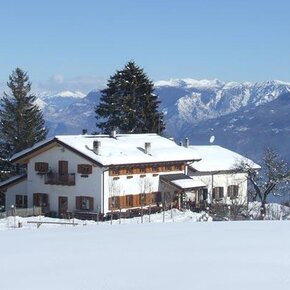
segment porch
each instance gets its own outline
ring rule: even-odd
[[[165,203],[172,202],[174,203],[177,209],[189,209],[194,211],[205,210],[207,206],[207,188],[205,184],[199,180],[190,177],[184,174],[170,174],[166,175],[160,175],[160,187],[163,194]]]

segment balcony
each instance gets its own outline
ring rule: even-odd
[[[48,172],[50,173],[45,174],[45,184],[53,185],[57,185],[74,186],[75,184],[75,175],[74,173],[70,174],[61,174],[53,172]]]

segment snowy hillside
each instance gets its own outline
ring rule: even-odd
[[[107,226],[89,224],[74,227],[66,226],[49,228],[12,229],[0,232],[1,245],[0,254],[1,289],[10,290],[62,289],[81,290],[97,289],[116,290],[144,289],[159,290],[193,289],[206,290],[213,289],[220,290],[229,289],[242,290],[246,289],[251,290],[257,289],[270,290],[276,289],[283,290],[289,289],[290,281],[289,271],[290,265],[290,250],[287,242],[290,238],[289,221],[272,221],[253,222],[235,222],[197,223],[188,222],[180,223],[126,224]]]

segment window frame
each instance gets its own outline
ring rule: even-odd
[[[238,198],[239,194],[239,185],[229,185],[227,188],[227,195],[230,199],[234,199]]]
[[[35,172],[36,171],[39,173],[47,173],[49,170],[49,163],[45,162],[35,162],[34,165]]]
[[[20,194],[16,194],[15,197],[15,207],[18,208],[28,208],[28,196],[26,195]]]
[[[92,174],[92,165],[90,164],[78,164],[77,169],[78,173],[81,174]]]
[[[212,192],[213,196],[213,200],[222,200],[224,197],[224,187],[220,186],[215,187],[213,189],[213,194]]]

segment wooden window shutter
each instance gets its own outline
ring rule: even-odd
[[[77,169],[78,173],[83,174],[92,174],[92,165],[88,164],[78,164],[78,168]]]
[[[49,202],[49,199],[48,194],[42,194],[42,204],[44,204],[44,206],[48,206]]]
[[[44,162],[36,162],[35,165],[35,171],[42,172],[47,172],[48,170],[48,163]]]
[[[40,198],[38,193],[34,193],[33,196],[33,206],[39,206],[40,204]]]
[[[160,172],[164,171],[164,166],[160,165],[158,168],[158,172]]]
[[[81,209],[81,196],[77,196],[76,199],[76,209],[79,210]]]
[[[68,161],[64,161],[63,160],[59,161],[59,174],[68,174]]]
[[[146,196],[146,200],[145,198],[146,202],[145,200],[146,204],[146,205],[150,205],[152,202],[152,193],[147,193]]]
[[[119,199],[119,207],[121,208],[125,208],[126,206],[125,200],[126,202],[125,196],[120,196]]]
[[[133,207],[136,207],[140,205],[139,200],[139,196],[140,195],[137,194],[133,195]]]
[[[128,195],[124,196],[126,197],[126,207],[132,207],[133,205],[133,195]]]

